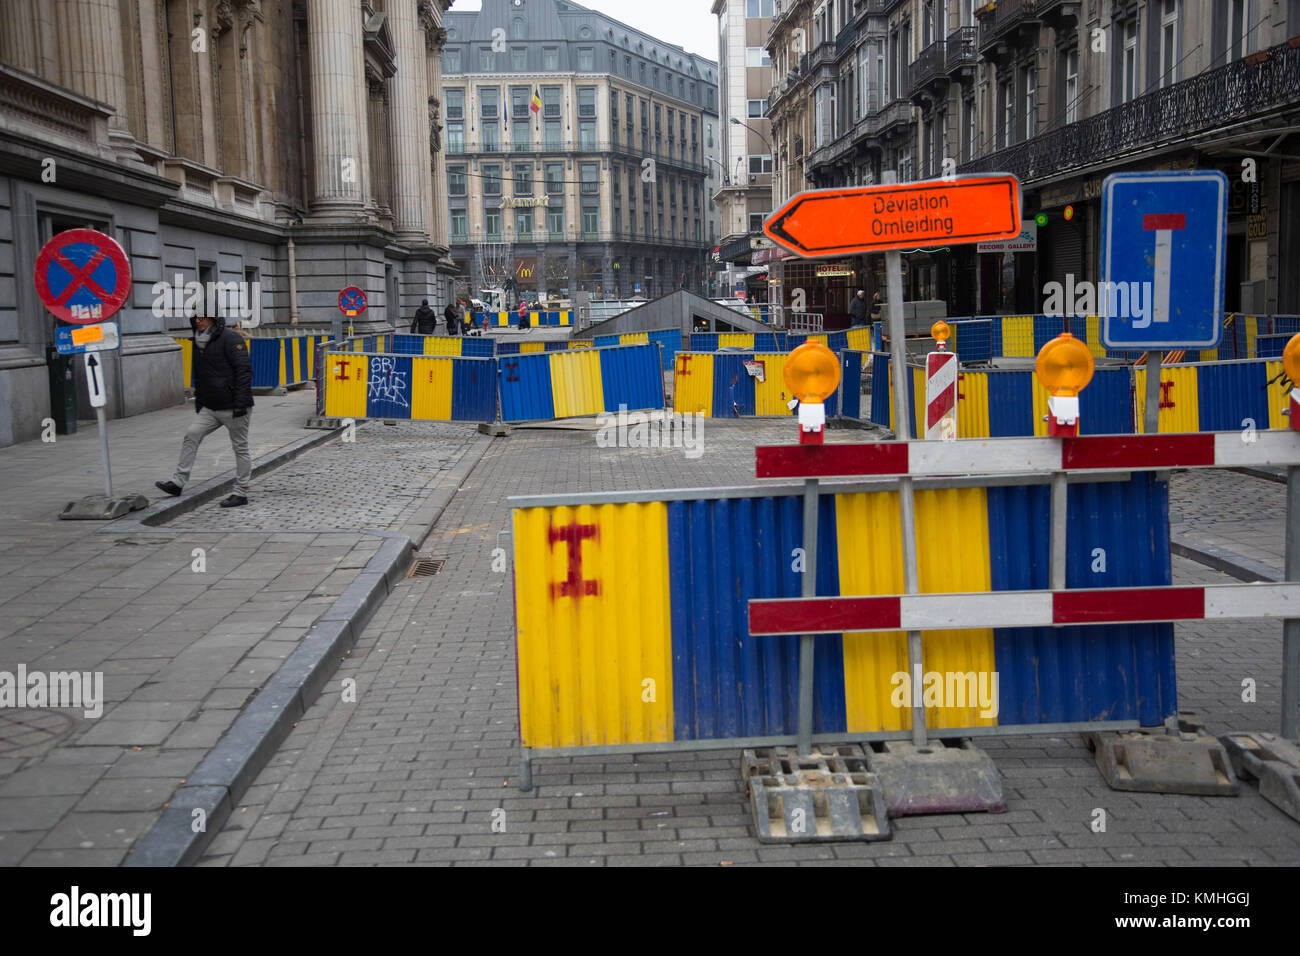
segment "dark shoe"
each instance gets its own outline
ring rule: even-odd
[[[224,508],[238,507],[247,505],[248,501],[246,497],[239,495],[233,494],[220,502],[220,506]]]
[[[155,483],[156,487],[171,496],[180,496],[183,488],[172,481],[160,481]]]

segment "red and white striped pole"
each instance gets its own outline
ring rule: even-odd
[[[955,353],[946,351],[946,342],[952,331],[946,322],[939,321],[932,326],[931,333],[937,344],[937,350],[926,355],[926,410],[924,438],[949,440],[957,438],[957,388],[958,360]]]

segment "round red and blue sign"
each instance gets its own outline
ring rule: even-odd
[[[125,251],[112,237],[91,229],[73,229],[56,234],[41,249],[36,259],[34,281],[38,296],[49,311],[63,321],[78,324],[100,323],[116,313],[128,300],[131,284],[131,270]]]
[[[367,306],[367,297],[362,289],[355,287],[347,287],[340,292],[338,300],[339,309],[346,315],[353,316],[359,315],[365,311]]]

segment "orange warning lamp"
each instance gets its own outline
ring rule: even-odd
[[[788,355],[784,364],[783,375],[785,386],[799,401],[800,443],[819,444],[823,442],[825,417],[824,402],[839,386],[841,375],[839,360],[833,352],[821,343],[809,340]]]
[[[939,350],[944,350],[946,341],[951,335],[951,327],[945,322],[941,320],[934,323],[931,328],[931,336],[936,342]]]
[[[1300,352],[1300,333],[1290,339],[1283,351],[1282,359],[1285,372],[1292,384],[1289,396],[1289,408],[1288,412],[1290,427],[1294,430],[1300,431],[1300,386]]]
[[[1038,377],[1049,393],[1048,410],[1048,434],[1055,437],[1065,437],[1078,435],[1079,406],[1078,393],[1089,383],[1094,373],[1095,364],[1092,354],[1086,345],[1068,332],[1064,332],[1044,345],[1037,357],[1035,367]]]

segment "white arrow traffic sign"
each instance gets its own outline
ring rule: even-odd
[[[92,407],[101,408],[106,405],[106,391],[102,371],[102,364],[94,352],[88,352],[84,354],[86,370],[89,399]]]

